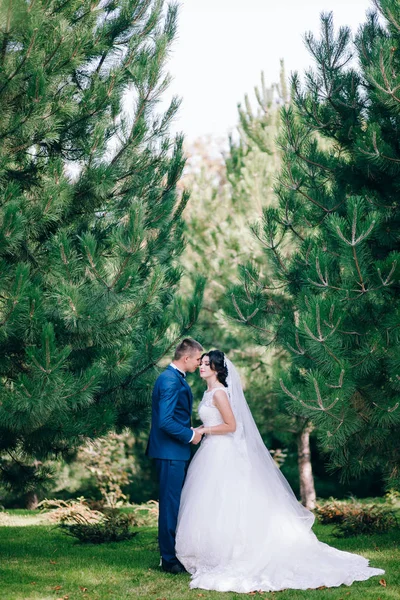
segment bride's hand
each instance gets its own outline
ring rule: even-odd
[[[202,435],[206,434],[205,433],[205,428],[204,426],[200,426],[196,428],[195,428],[197,432],[198,432]]]

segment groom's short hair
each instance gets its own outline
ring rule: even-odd
[[[174,360],[178,360],[186,355],[192,355],[196,351],[202,351],[204,350],[200,343],[193,339],[189,338],[185,338],[176,348],[174,356]]]

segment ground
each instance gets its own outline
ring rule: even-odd
[[[138,535],[129,541],[104,545],[81,545],[34,513],[26,511],[10,511],[8,516],[0,517],[0,600],[125,600],[139,598],[146,600],[242,600],[249,595],[243,594],[208,592],[200,589],[189,590],[189,575],[173,576],[160,571],[155,528],[141,528]],[[385,569],[387,573],[381,578],[376,576],[365,582],[356,583],[349,587],[300,591],[288,591],[252,594],[256,599],[281,600],[400,600],[400,536],[398,530],[390,533],[346,539],[338,539],[332,536],[332,526],[316,525],[314,529],[320,540],[342,549],[361,554],[369,558],[372,565]]]

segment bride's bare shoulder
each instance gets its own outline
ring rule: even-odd
[[[225,388],[219,388],[214,392],[213,397],[214,402],[224,402],[228,400],[228,390]]]

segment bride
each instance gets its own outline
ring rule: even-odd
[[[288,588],[301,589],[347,585],[384,573],[384,570],[369,567],[367,558],[338,550],[318,541],[311,529],[315,517],[298,502],[288,483],[275,464],[263,442],[244,396],[239,375],[233,364],[218,349],[202,355],[200,375],[208,385],[198,410],[203,425],[198,430],[204,434],[202,442],[190,465],[182,493],[176,537],[176,556],[191,575],[190,588],[247,593],[253,591],[276,591]]]

